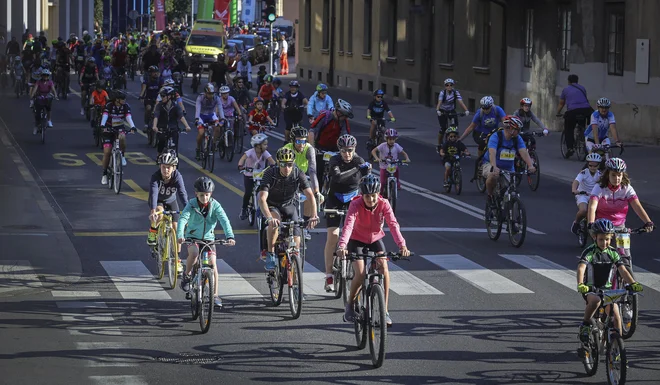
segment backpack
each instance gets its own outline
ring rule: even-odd
[[[454,97],[453,102],[453,110],[457,109],[456,108],[457,96],[457,90],[453,90]],[[446,90],[443,90],[441,91],[443,96],[442,100],[442,104],[446,103],[447,98],[447,94]]]
[[[496,153],[499,149],[503,147],[502,143],[504,139],[504,134],[503,132],[504,128],[500,128],[497,130],[493,132],[496,133],[498,137],[498,144],[496,149]],[[513,148],[517,154],[518,150],[518,141],[516,140],[514,141],[513,142],[513,147],[512,150]],[[486,139],[487,144],[490,138],[490,137],[493,133],[492,133],[488,135]]]
[[[313,128],[319,127],[319,129],[316,135],[316,141],[318,145],[324,148],[335,148],[337,140],[341,134],[342,129],[340,123],[332,124],[332,110],[323,110],[317,119],[317,124]]]

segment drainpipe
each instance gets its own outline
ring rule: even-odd
[[[507,76],[507,14],[508,6],[506,0],[492,0],[490,1],[501,7],[503,11],[501,45],[502,45],[501,52],[501,65],[499,97],[500,101],[500,105],[506,112],[505,103],[506,82]]]
[[[331,30],[329,40],[329,56],[328,83],[329,86],[335,86],[335,74],[334,76],[335,62],[334,60],[335,56],[335,33],[336,29],[335,22],[336,24],[335,3],[337,3],[333,0],[331,4],[331,19],[330,26]]]

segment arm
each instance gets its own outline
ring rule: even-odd
[[[562,110],[565,105],[565,100],[564,98],[560,98],[558,107],[556,115],[560,115]]]
[[[578,265],[576,279],[577,277],[577,284],[579,285],[584,283],[584,278],[587,265],[583,262],[580,262]]]
[[[615,123],[611,123],[609,126],[609,128],[611,131],[613,135],[615,143],[619,143],[618,132],[617,134],[616,125]]]
[[[205,96],[201,95],[197,97],[195,107],[195,121],[196,121],[200,118],[201,108],[201,98]]]
[[[143,83],[141,87],[141,89],[140,93],[139,98],[143,98],[146,90],[146,84]]]
[[[640,199],[631,199],[629,203],[637,215],[645,224],[651,222],[652,222],[650,218],[641,204],[639,200]]]
[[[180,215],[177,225],[177,238],[181,244],[184,237],[184,230],[187,224],[192,213],[192,209],[189,201]]]
[[[315,149],[310,146],[307,151],[308,169],[309,176],[311,181],[311,188],[315,194],[319,192],[319,188],[317,174],[317,169],[316,156]]]
[[[573,194],[577,194],[578,192],[579,181],[577,179],[572,182],[572,192]]]
[[[272,218],[272,216],[268,207],[267,200],[268,195],[268,191],[260,191],[258,195],[258,200],[259,200],[258,204],[264,218],[269,219],[267,218]]]
[[[410,159],[408,155],[405,151],[402,150],[401,152],[400,150],[400,154],[403,155],[405,161],[408,162],[410,161]]]
[[[464,103],[462,99],[458,99],[457,102],[466,113],[467,114],[469,112],[468,109]]]
[[[470,124],[466,129],[459,139],[461,141],[466,137],[473,131],[476,126],[476,124],[474,121],[470,123]],[[478,114],[475,114],[475,118],[477,115]]]
[[[388,201],[383,200],[382,204],[384,217],[385,221],[386,222],[394,240],[397,245],[402,251],[407,249],[405,240],[402,235],[400,231],[400,227],[396,218]]]
[[[243,170],[245,163],[247,159],[247,156],[244,152],[243,154],[239,160],[238,163],[238,168],[239,170]]]
[[[234,235],[232,227],[228,217],[225,211],[218,202],[217,209],[215,212],[215,221],[221,225],[225,234],[225,238],[229,240],[230,239],[234,239]]]
[[[378,147],[374,147],[371,152],[371,155],[374,159],[374,161],[379,162],[381,161],[378,155]]]
[[[147,199],[152,215],[155,211],[157,206],[157,201],[159,193],[158,188],[158,179],[154,176],[152,176],[150,183],[150,187],[149,191],[148,200]]]
[[[341,236],[338,242],[337,249],[346,249],[346,246],[352,234],[357,217],[358,212],[357,207],[359,206],[350,203],[348,212],[345,218],[344,226],[342,229]]]
[[[590,198],[588,205],[587,214],[587,223],[591,223],[595,221],[595,217],[596,211],[598,204],[598,197],[592,195]]]
[[[181,173],[177,172],[176,182],[177,188],[177,194],[179,199],[182,203],[183,205],[187,205],[188,201],[188,195],[186,190],[184,181],[182,176]]]
[[[532,121],[536,123],[538,127],[542,128],[546,128],[545,127],[543,124],[537,117],[534,113],[530,111],[531,115],[531,117]]]
[[[635,283],[636,282],[623,263],[618,266],[617,265],[617,270],[619,273],[624,279],[626,283],[631,284]]]

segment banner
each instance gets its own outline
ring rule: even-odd
[[[230,7],[230,22],[232,26],[238,24],[238,2],[241,0],[231,0]]]
[[[196,16],[196,20],[208,20],[213,18],[214,0],[200,0],[196,3],[198,3],[198,8]]]
[[[230,0],[215,0],[215,4],[214,9],[213,18],[222,20],[225,26],[229,26],[230,18],[229,12],[229,8]]]
[[[255,5],[256,7],[255,1],[257,0],[242,0],[241,15],[240,17],[243,22],[250,23],[254,21],[255,21]]]
[[[165,0],[155,0],[154,10],[155,16],[156,27],[155,30],[164,30],[166,25],[166,24],[165,15],[166,17],[165,8],[165,3],[164,5]]]

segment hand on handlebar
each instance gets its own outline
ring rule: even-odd
[[[585,294],[589,292],[590,289],[589,286],[584,284],[585,283],[579,283],[577,287],[577,291],[581,294]]]
[[[229,239],[227,239],[225,245],[228,246],[235,246],[236,242],[235,243],[235,239],[231,238]]]
[[[347,250],[343,248],[338,248],[336,251],[337,257],[341,258],[345,258],[347,254]]]
[[[412,254],[411,253],[406,246],[404,246],[400,248],[400,253],[402,257],[408,257]]]
[[[307,228],[309,229],[313,229],[319,222],[319,217],[316,215],[315,215],[309,219],[308,222]]]

